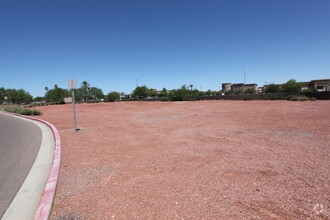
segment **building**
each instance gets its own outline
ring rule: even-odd
[[[320,92],[325,91],[330,91],[330,79],[322,79],[318,80],[312,80],[308,82],[302,82],[302,91],[316,91]]]
[[[228,83],[223,83],[222,86],[222,92],[226,94],[240,94],[244,93],[248,90],[254,90],[252,91],[256,92],[258,91],[258,87],[257,84],[253,83],[254,84],[235,83],[236,84]]]
[[[222,92],[226,93],[227,92],[231,92],[231,89],[232,83],[222,83]]]
[[[322,79],[318,80],[312,80],[310,83],[310,88],[313,90],[320,91],[318,92],[325,91],[330,91],[330,79]]]

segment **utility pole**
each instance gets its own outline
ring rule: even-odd
[[[246,84],[246,74],[244,70],[242,68],[241,70],[244,74],[244,84]]]

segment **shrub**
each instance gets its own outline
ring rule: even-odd
[[[273,95],[265,98],[267,100],[285,100],[288,98],[284,96],[274,95]]]
[[[252,100],[252,98],[248,96],[246,98],[245,96],[243,100],[247,101]]]
[[[270,84],[266,86],[265,93],[279,93],[281,89],[281,86],[277,84]]]
[[[22,108],[22,107],[14,105],[10,105],[12,106],[7,106],[3,109],[4,111],[18,114],[25,115],[41,115],[41,112],[39,110],[33,109]]]
[[[312,100],[310,98],[303,95],[297,95],[290,97],[290,100],[293,101],[307,101]]]
[[[107,100],[110,102],[113,102],[118,100],[120,98],[120,94],[118,92],[112,91],[114,92],[110,92],[107,96]]]
[[[256,92],[253,88],[249,88],[247,89],[242,93],[249,94],[255,94]]]
[[[318,100],[314,97],[311,97],[310,100],[311,101],[315,101]]]

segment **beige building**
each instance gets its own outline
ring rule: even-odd
[[[245,92],[245,91],[249,89],[253,89],[256,93],[258,91],[258,87],[256,83],[250,84],[238,83],[234,84],[230,83],[223,83],[222,86],[222,92],[226,93],[235,94],[241,94]]]

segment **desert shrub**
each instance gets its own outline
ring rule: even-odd
[[[23,108],[19,106],[15,105],[10,105],[12,106],[7,106],[3,109],[4,111],[18,114],[25,115],[41,115],[41,112],[39,110],[33,109]]]
[[[303,95],[294,95],[296,96],[291,96],[290,99],[290,101],[309,101],[310,99],[310,98]]]
[[[267,100],[285,100],[288,98],[285,96],[273,95],[268,97],[264,98]]]
[[[270,84],[266,86],[265,93],[279,93],[281,89],[281,86],[277,84]]]
[[[315,101],[318,100],[314,97],[311,97],[310,100],[311,101]]]
[[[249,88],[247,89],[242,93],[249,94],[255,94],[256,92],[257,91],[252,88]]]
[[[244,97],[243,100],[247,101],[252,100],[252,98],[248,96],[246,97]]]

